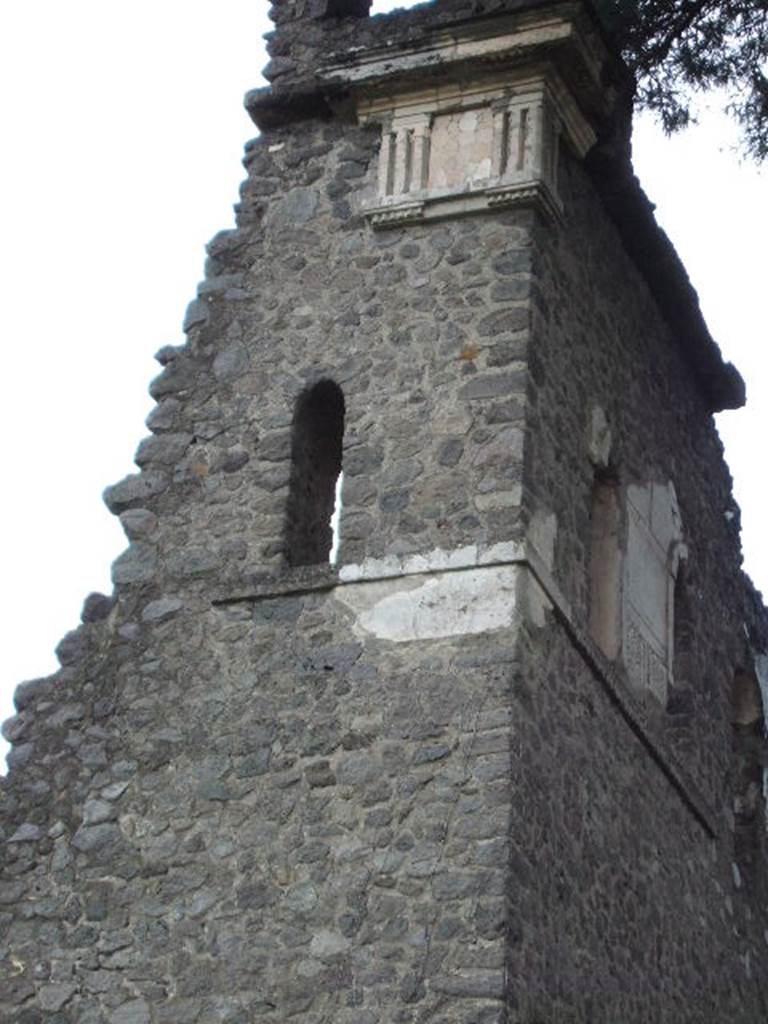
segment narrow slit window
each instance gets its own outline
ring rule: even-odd
[[[345,405],[342,391],[333,381],[323,380],[300,395],[296,403],[293,424],[290,483],[286,525],[287,559],[290,565],[297,566],[329,563],[338,550],[338,517],[333,514],[337,505],[342,462]]]
[[[689,568],[687,560],[679,560],[675,577],[672,605],[673,616],[672,677],[677,686],[690,686],[693,680],[695,657],[693,610],[690,597]]]
[[[760,687],[754,672],[740,670],[735,673],[732,691],[732,743],[733,759],[734,861],[738,871],[738,882],[752,888],[763,876],[766,846],[764,784],[765,736],[765,717]]]

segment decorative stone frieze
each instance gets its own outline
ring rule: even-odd
[[[523,203],[537,204],[551,217],[563,211],[557,185],[558,150],[563,140],[582,158],[594,141],[594,135],[560,78],[553,71],[507,75],[472,83],[451,83],[429,90],[371,99],[359,104],[359,117],[364,122],[376,121],[382,123],[377,197],[364,211],[374,226],[441,218]]]

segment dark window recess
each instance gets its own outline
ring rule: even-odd
[[[690,568],[686,560],[681,560],[678,566],[675,581],[673,601],[674,640],[673,657],[673,672],[675,679],[685,683],[693,678],[695,648],[691,593],[692,585]]]
[[[686,756],[693,756],[697,738],[694,729],[695,698],[697,675],[695,633],[691,595],[694,586],[691,567],[687,560],[680,560],[675,579],[673,599],[673,626],[672,677],[669,682],[666,710],[668,714],[667,723],[672,741],[678,745],[678,752]]]
[[[291,456],[292,460],[286,526],[287,558],[290,565],[297,566],[328,563],[333,545],[333,532],[331,521],[334,512],[336,483],[341,472],[345,408],[343,393],[333,381],[323,380],[299,396],[294,413]]]
[[[755,674],[750,671],[737,671],[734,678],[732,702],[732,738],[734,761],[734,857],[744,884],[752,889],[757,883],[766,884],[764,866],[766,853],[765,808],[763,794],[763,775],[766,750],[763,707],[760,689]]]

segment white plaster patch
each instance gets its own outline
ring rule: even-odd
[[[501,542],[486,546],[473,544],[450,550],[438,548],[428,552],[402,556],[392,555],[379,559],[370,558],[361,563],[350,563],[339,568],[339,580],[344,583],[366,580],[384,579],[401,576],[462,569],[477,566],[521,561],[525,555],[522,546],[514,542]]]
[[[398,642],[442,638],[489,632],[510,627],[513,622],[517,579],[519,570],[515,563],[466,569],[462,571],[384,580],[337,588],[333,595],[356,615],[354,630],[358,636],[372,635],[378,638]]]

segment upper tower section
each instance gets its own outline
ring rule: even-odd
[[[360,121],[381,124],[378,196],[366,212],[374,225],[439,218],[532,201],[554,216],[562,209],[557,186],[559,148],[562,143],[583,159],[597,140],[596,127],[608,115],[615,91],[601,88],[600,77],[606,54],[592,28],[565,7],[507,13],[500,19],[443,26],[422,38],[384,41],[362,54],[341,54],[338,63],[324,66],[323,81],[345,83],[353,98]]]
[[[672,246],[654,220],[653,211],[633,175],[630,158],[631,75],[608,43],[597,16],[588,4],[545,0],[439,0],[385,16],[370,17],[368,0],[277,0],[270,13],[276,28],[269,38],[270,62],[264,73],[272,85],[249,93],[246,104],[259,128],[268,129],[314,117],[379,126],[376,194],[368,195],[361,210],[374,228],[448,218],[521,204],[538,206],[547,217],[557,219],[563,212],[558,178],[560,153],[563,147],[584,164],[629,253],[647,281],[713,410],[739,407],[744,401],[744,383],[731,365],[725,365],[701,315],[697,297]]]

